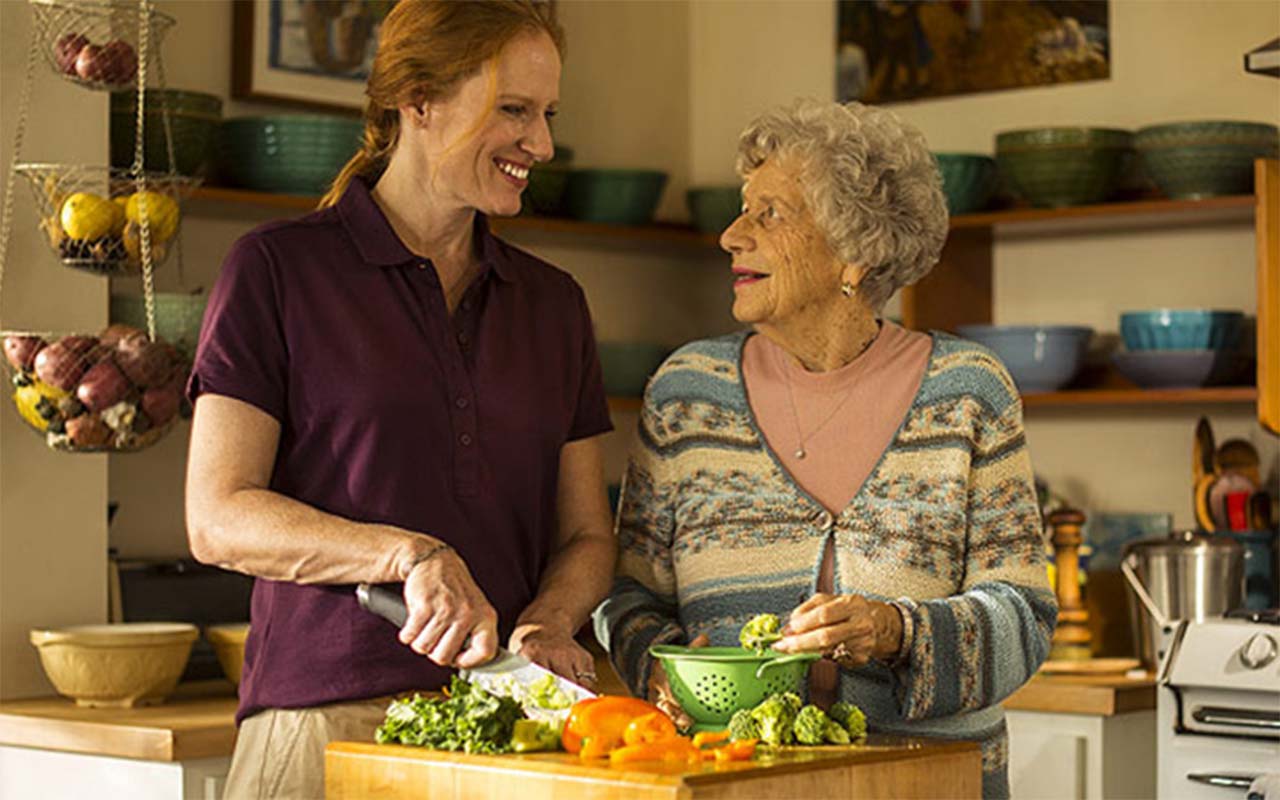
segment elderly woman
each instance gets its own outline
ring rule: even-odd
[[[911,332],[878,316],[895,290],[920,279],[936,262],[948,230],[938,170],[921,134],[884,109],[807,101],[761,115],[741,135],[737,164],[744,181],[742,213],[720,238],[732,258],[735,318],[752,330],[687,345],[671,356],[647,387],[637,443],[629,461],[618,522],[620,554],[615,588],[595,616],[598,633],[633,692],[666,701],[665,680],[646,651],[659,643],[735,645],[740,627],[753,615],[769,611],[787,620],[777,650],[822,652],[809,677],[809,698],[822,706],[837,699],[861,705],[873,731],[979,741],[983,751],[984,797],[1008,795],[1005,721],[999,703],[1031,676],[1046,656],[1057,610],[1042,561],[1041,525],[1016,389],[1004,367],[987,349],[945,334]]]

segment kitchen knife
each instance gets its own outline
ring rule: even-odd
[[[595,693],[532,662],[524,657],[499,647],[493,660],[479,667],[459,670],[461,677],[493,693],[516,698],[530,717],[542,719],[562,718],[568,707],[579,700],[595,697]],[[357,586],[356,595],[361,607],[382,617],[400,628],[407,621],[407,611],[402,595],[385,587],[361,583]],[[563,693],[559,708],[546,708],[546,698]]]

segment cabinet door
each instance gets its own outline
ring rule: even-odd
[[[1260,423],[1271,432],[1280,434],[1280,160],[1257,160],[1255,167],[1255,190],[1258,206],[1256,210],[1257,286],[1257,378],[1259,391],[1258,414]]]

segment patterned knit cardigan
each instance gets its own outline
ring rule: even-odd
[[[595,615],[596,632],[631,691],[644,697],[652,643],[683,643],[705,632],[713,645],[736,645],[739,628],[753,615],[769,611],[783,617],[815,591],[826,541],[835,537],[835,591],[900,602],[911,612],[904,632],[908,651],[900,663],[840,671],[838,697],[863,707],[872,731],[979,741],[983,750],[984,797],[1007,796],[1007,740],[1000,702],[1028,679],[1046,657],[1057,611],[1043,561],[1041,525],[1016,389],[1001,362],[982,346],[936,333],[924,380],[894,439],[852,501],[836,517],[794,483],[767,445],[750,408],[740,372],[745,332],[685,345],[666,361],[646,388],[637,441],[629,460],[617,524],[620,552],[615,586]]]

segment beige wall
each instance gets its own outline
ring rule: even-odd
[[[570,42],[556,139],[574,148],[582,166],[660,167],[672,176],[658,216],[682,219],[685,186],[733,182],[733,149],[738,131],[759,109],[800,96],[833,96],[835,3],[824,0],[613,2],[560,0]],[[1280,21],[1274,2],[1204,2],[1112,1],[1113,77],[1107,81],[1012,91],[895,105],[895,110],[922,128],[936,149],[990,152],[995,131],[1050,123],[1133,126],[1180,118],[1280,119],[1280,97],[1275,80],[1242,74],[1240,54],[1274,35]],[[1086,235],[1000,235],[996,249],[996,317],[999,322],[1083,322],[1113,334],[1119,310],[1160,305],[1254,308],[1252,232],[1247,222]],[[1172,511],[1178,524],[1190,525],[1188,470],[1192,426],[1198,413],[1210,414],[1220,437],[1247,437],[1274,463],[1277,441],[1259,431],[1249,407],[1069,410],[1030,410],[1028,432],[1036,469],[1086,509]],[[588,293],[601,338],[647,338],[670,343],[731,328],[723,258],[712,253],[603,251],[547,239],[520,242],[576,274]],[[185,429],[150,452],[111,460],[111,496],[123,503],[111,540],[129,555],[182,553],[181,476]],[[179,21],[165,49],[171,86],[229,94],[230,10],[226,3],[161,2]],[[264,214],[207,207],[188,217],[186,286],[209,285],[229,242]],[[608,471],[617,474],[634,418],[623,415],[609,448]],[[261,107],[229,102],[227,114],[248,113]],[[161,275],[162,286],[176,288],[177,275]]]
[[[51,693],[27,635],[31,628],[106,621],[106,553],[107,457],[54,453],[7,407],[0,411],[0,700]],[[4,292],[0,307],[0,329],[96,333],[107,317],[107,285],[102,279],[60,267],[39,233],[30,191],[19,175],[15,180],[13,232],[5,262]],[[24,161],[106,164],[106,94],[82,90],[49,74],[42,60],[37,65],[26,138],[21,155]],[[30,13],[25,3],[0,2],[0,176],[8,176],[29,49]]]

